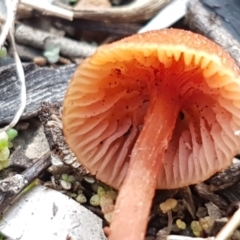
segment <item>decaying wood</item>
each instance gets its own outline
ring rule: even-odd
[[[63,134],[63,128],[61,118],[62,103],[48,103],[44,102],[43,104],[42,102],[41,108],[38,113],[38,117],[39,117],[43,125],[45,134],[51,150],[51,152],[58,156],[59,159],[65,164],[72,167],[81,175],[86,174],[86,170],[78,161],[76,157],[72,151],[69,148],[65,141]]]
[[[27,103],[22,118],[28,118],[36,115],[43,101],[50,102],[62,102],[66,90],[69,82],[74,71],[77,65],[69,65],[61,67],[55,69],[46,67],[44,68],[40,68],[33,64],[25,64],[24,68],[26,80],[27,96]],[[0,124],[7,123],[12,119],[19,106],[19,86],[18,82],[16,78],[15,65],[10,65],[6,67],[0,68]]]
[[[44,49],[46,42],[47,40],[47,42],[60,47],[60,53],[65,56],[75,58],[79,58],[83,57],[83,58],[93,54],[95,51],[97,47],[93,45],[91,45],[87,43],[75,41],[71,39],[54,35],[44,31],[34,29],[28,26],[24,25],[20,25],[16,27],[15,36],[16,42],[17,42],[24,45],[30,46],[41,49]]]
[[[240,66],[240,44],[227,30],[223,25],[222,21],[227,21],[221,16],[220,16],[218,12],[214,12],[208,11],[204,3],[206,1],[198,0],[191,0],[188,4],[188,9],[186,17],[186,21],[191,30],[202,34],[206,36],[220,45],[226,50],[228,51],[231,56],[235,59],[236,63]],[[220,1],[216,4],[219,5]],[[238,19],[235,20],[238,21]]]
[[[231,35],[231,36],[239,42],[240,40],[240,28],[239,30],[240,25],[240,21],[239,17],[240,13],[240,2],[237,0],[220,0],[222,1],[216,0],[200,0],[200,1],[209,12],[211,12],[211,17],[212,21],[217,20],[221,23],[222,27],[228,31]]]
[[[85,30],[89,31],[100,32],[118,35],[122,36],[126,36],[131,35],[138,32],[138,31],[141,27],[141,25],[136,23],[123,23],[103,22],[94,20],[82,19],[77,19],[71,22],[70,22],[66,20],[59,20],[60,24],[62,24],[64,28],[66,26],[74,27],[74,29],[82,31]],[[57,19],[52,19],[53,21]]]
[[[232,203],[233,202],[237,202],[235,201],[239,202],[240,198],[240,183],[239,181],[237,182],[231,186],[223,190],[218,191],[218,193],[225,197],[228,201]]]
[[[218,191],[226,188],[233,185],[235,183],[240,180],[240,162],[238,159],[234,159],[234,162],[226,169],[210,179],[208,181],[210,184],[210,188],[208,188],[212,191]]]
[[[133,2],[127,5],[118,7],[114,7],[107,9],[85,9],[87,8],[81,9],[75,9],[72,7],[59,3],[55,1],[57,5],[64,7],[65,9],[72,10],[74,14],[74,18],[92,19],[95,20],[103,21],[126,22],[137,22],[150,19],[151,18],[162,8],[171,0],[149,0],[145,1],[141,0],[133,0]]]

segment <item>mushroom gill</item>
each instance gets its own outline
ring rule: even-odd
[[[67,142],[81,163],[100,180],[120,190],[115,209],[114,218],[110,228],[110,240],[140,240],[144,239],[146,224],[155,188],[168,189],[181,187],[200,182],[230,165],[233,156],[240,150],[240,136],[236,133],[240,128],[240,86],[239,69],[229,55],[217,45],[204,37],[187,31],[172,29],[167,29],[135,35],[111,44],[100,47],[94,55],[84,61],[74,74],[66,95],[64,102],[63,120],[64,132]]]
[[[112,44],[101,47],[93,57],[84,61],[75,73],[65,99],[63,117],[64,131],[67,141],[79,160],[92,174],[96,174],[99,179],[118,189],[126,174],[132,150],[141,130],[148,107],[151,84],[173,85],[172,89],[165,89],[166,93],[170,95],[176,91],[175,104],[179,104],[179,114],[173,134],[163,161],[164,167],[159,170],[158,188],[176,188],[200,182],[226,167],[230,164],[232,156],[236,153],[240,146],[239,136],[234,135],[234,132],[240,129],[240,83],[237,69],[232,59],[219,47],[203,37],[189,32],[172,29],[156,31],[127,38]]]

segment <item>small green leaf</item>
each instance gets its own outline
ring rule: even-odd
[[[68,182],[73,183],[75,181],[75,177],[73,175],[69,175],[67,179]]]
[[[105,191],[103,187],[99,186],[97,190],[97,193],[99,196],[100,197],[104,195],[105,195],[106,192]]]
[[[62,174],[61,178],[66,181],[68,181],[68,175],[66,174]]]
[[[6,132],[1,132],[0,135],[0,150],[5,148],[8,147],[8,136]]]
[[[90,204],[93,206],[99,206],[100,204],[100,199],[98,194],[93,195],[90,199]]]
[[[0,50],[0,58],[2,58],[6,56],[7,54],[7,49],[4,47],[3,46]]]
[[[80,203],[84,203],[87,202],[87,199],[84,194],[80,193],[82,194],[80,194],[76,197],[76,201]]]
[[[178,228],[183,230],[186,229],[186,223],[180,219],[177,219],[176,224]]]
[[[51,42],[47,41],[44,45],[44,48],[45,50],[43,54],[46,59],[47,59],[49,63],[54,63],[58,62],[60,56],[59,55],[60,51],[60,47],[55,44]]]
[[[9,167],[10,163],[9,159],[5,161],[1,161],[0,163],[2,166],[2,168],[6,168]]]
[[[10,129],[6,132],[10,141],[11,141],[18,136],[18,131],[12,128],[13,129]]]
[[[10,149],[9,151],[8,147],[1,149],[0,152],[0,159],[1,163],[3,161],[9,160],[8,159],[10,155]]]
[[[69,2],[71,5],[77,3],[79,1],[77,0],[69,0]]]

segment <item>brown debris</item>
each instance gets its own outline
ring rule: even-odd
[[[216,191],[221,190],[233,185],[235,183],[240,180],[240,162],[239,160],[235,158],[232,164],[226,169],[210,179],[208,182],[210,183],[210,185],[209,189],[212,191]]]
[[[200,197],[207,200],[212,202],[213,203],[221,209],[225,209],[229,206],[228,205],[227,201],[220,196],[210,191],[208,185],[204,183],[201,183],[196,185],[195,184],[194,188],[197,192]]]
[[[75,169],[82,175],[85,175],[87,172],[83,166],[78,162],[76,158],[72,152],[68,147],[65,142],[63,135],[62,128],[62,124],[60,114],[61,116],[61,104],[58,103],[54,104],[46,103],[42,103],[41,109],[38,113],[38,115],[40,119],[44,126],[44,130],[52,152],[58,156],[66,165],[70,165]]]
[[[195,219],[196,213],[196,209],[193,198],[191,190],[189,187],[185,187],[180,189],[180,193],[183,198],[183,202],[186,207],[191,215],[193,219]]]

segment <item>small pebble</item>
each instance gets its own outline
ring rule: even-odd
[[[63,162],[58,158],[60,157],[55,156],[57,155],[52,154],[51,159],[52,166],[53,165],[58,167],[63,166]]]
[[[47,64],[47,59],[43,57],[39,56],[37,58],[36,56],[33,60],[34,63],[39,66],[46,66]]]
[[[215,219],[219,219],[222,218],[222,213],[220,209],[216,205],[211,202],[209,202],[205,204],[206,208],[207,208],[208,214],[211,218],[215,220]]]

